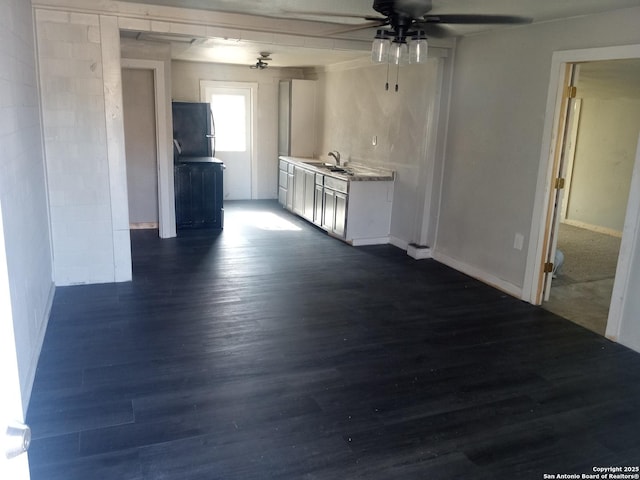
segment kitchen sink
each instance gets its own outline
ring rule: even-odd
[[[353,171],[349,169],[338,166],[331,163],[327,163],[320,161],[305,161],[301,163],[303,163],[310,166],[325,170],[325,169],[333,173],[341,173],[347,175],[353,175]]]

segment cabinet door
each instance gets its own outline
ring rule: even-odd
[[[304,212],[303,217],[312,222],[314,218],[315,188],[315,173],[311,171],[305,170],[304,173]]]
[[[334,229],[334,233],[342,238],[345,238],[346,228],[347,202],[347,195],[342,193],[336,192],[335,195],[335,206]]]
[[[174,171],[175,181],[176,221],[177,228],[222,228],[222,168],[218,165],[207,163],[200,164],[179,164],[175,166]]]
[[[319,226],[323,225],[322,224],[323,202],[323,185],[315,185],[314,206],[314,212],[313,223]]]
[[[305,200],[304,196],[305,180],[305,170],[301,168],[296,166],[294,169],[293,188],[294,192],[293,203],[293,211],[298,214],[302,216],[304,215]]]
[[[313,157],[315,153],[316,129],[316,81],[312,80],[307,80],[293,79],[291,83],[289,112],[290,111],[289,137],[290,155],[302,157]]]
[[[332,232],[334,228],[335,218],[335,193],[333,190],[325,189],[323,191],[323,207],[324,205],[322,216],[322,227]]]
[[[286,170],[279,169],[279,190],[278,199],[280,204],[284,207],[286,207],[287,201],[288,176],[288,174]]]
[[[288,179],[286,197],[286,205],[287,209],[293,211],[293,207],[294,189],[293,187],[294,183],[294,176],[292,172],[287,175]]]
[[[176,207],[176,224],[178,228],[191,225],[192,221],[190,187],[190,175],[188,167],[183,164],[179,164],[174,167],[175,209]]]

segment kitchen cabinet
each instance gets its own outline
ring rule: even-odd
[[[324,175],[316,173],[315,177],[314,200],[314,208],[313,223],[318,226],[322,226],[323,202],[323,196],[324,188],[323,183],[324,179]]]
[[[279,81],[279,126],[278,149],[280,155],[288,155],[302,157],[313,157],[315,153],[316,131],[316,82],[312,80],[304,80],[293,79]]]
[[[348,191],[348,181],[338,179],[325,175],[323,193],[323,206],[322,227],[331,233],[341,238],[345,237],[347,217]]]
[[[315,172],[299,166],[294,166],[293,187],[294,192],[293,197],[293,212],[312,222],[314,217],[315,195]]]
[[[287,186],[288,184],[287,193],[287,198],[286,205],[289,210],[293,211],[294,193],[294,164],[288,164],[287,173],[288,171],[287,178]]]
[[[279,177],[280,203],[288,210],[304,218],[325,230],[333,236],[353,245],[362,245],[383,244],[389,242],[391,213],[394,185],[394,172],[362,167],[352,167],[351,176],[336,174],[323,167],[319,162],[313,163],[306,159],[284,156],[280,158]]]
[[[211,157],[180,157],[174,167],[174,175],[176,222],[177,229],[215,228],[223,228],[223,163]]]
[[[289,183],[288,174],[288,169],[289,163],[283,160],[279,160],[278,183],[278,201],[283,207],[287,207],[288,187]]]
[[[304,191],[304,202],[303,217],[308,220],[312,222],[314,218],[315,196],[315,179],[316,175],[313,171],[305,170],[304,173],[304,180],[305,184]]]
[[[281,205],[289,210],[293,210],[294,182],[294,165],[281,159],[279,160],[278,183],[278,200]]]
[[[286,170],[279,170],[279,177],[278,200],[282,206],[286,206],[287,202],[288,178],[288,174]]]

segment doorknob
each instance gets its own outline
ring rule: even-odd
[[[6,429],[4,443],[5,456],[8,460],[28,451],[31,439],[31,430],[29,426],[21,423],[10,423]]]

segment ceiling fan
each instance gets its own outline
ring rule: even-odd
[[[409,63],[423,63],[427,61],[427,37],[437,38],[455,35],[446,25],[495,24],[520,24],[529,23],[533,20],[524,16],[484,14],[430,14],[433,7],[432,0],[373,0],[372,8],[381,15],[363,15],[335,13],[305,12],[294,12],[300,14],[365,19],[366,23],[347,26],[330,33],[334,35],[371,28],[378,28],[372,46],[371,57],[373,62],[400,65],[408,57]],[[389,90],[388,68],[385,89]],[[396,79],[395,91],[398,91],[398,84]]]
[[[492,24],[519,24],[530,23],[531,19],[527,17],[510,15],[480,14],[430,14],[429,12],[433,9],[432,0],[373,0],[373,9],[381,15],[363,15],[323,12],[295,12],[301,14],[311,14],[319,16],[327,16],[347,18],[360,18],[368,21],[366,23],[347,27],[332,33],[345,33],[362,29],[387,27],[382,30],[386,38],[391,38],[400,43],[418,32],[424,32],[425,36],[444,37],[453,35],[452,31],[446,27],[447,25]]]
[[[253,65],[250,66],[251,69],[260,69],[260,70],[264,69],[268,67],[268,65],[267,61],[272,61],[272,58],[270,58],[270,53],[268,52],[260,52],[260,57],[257,57],[257,62]]]

